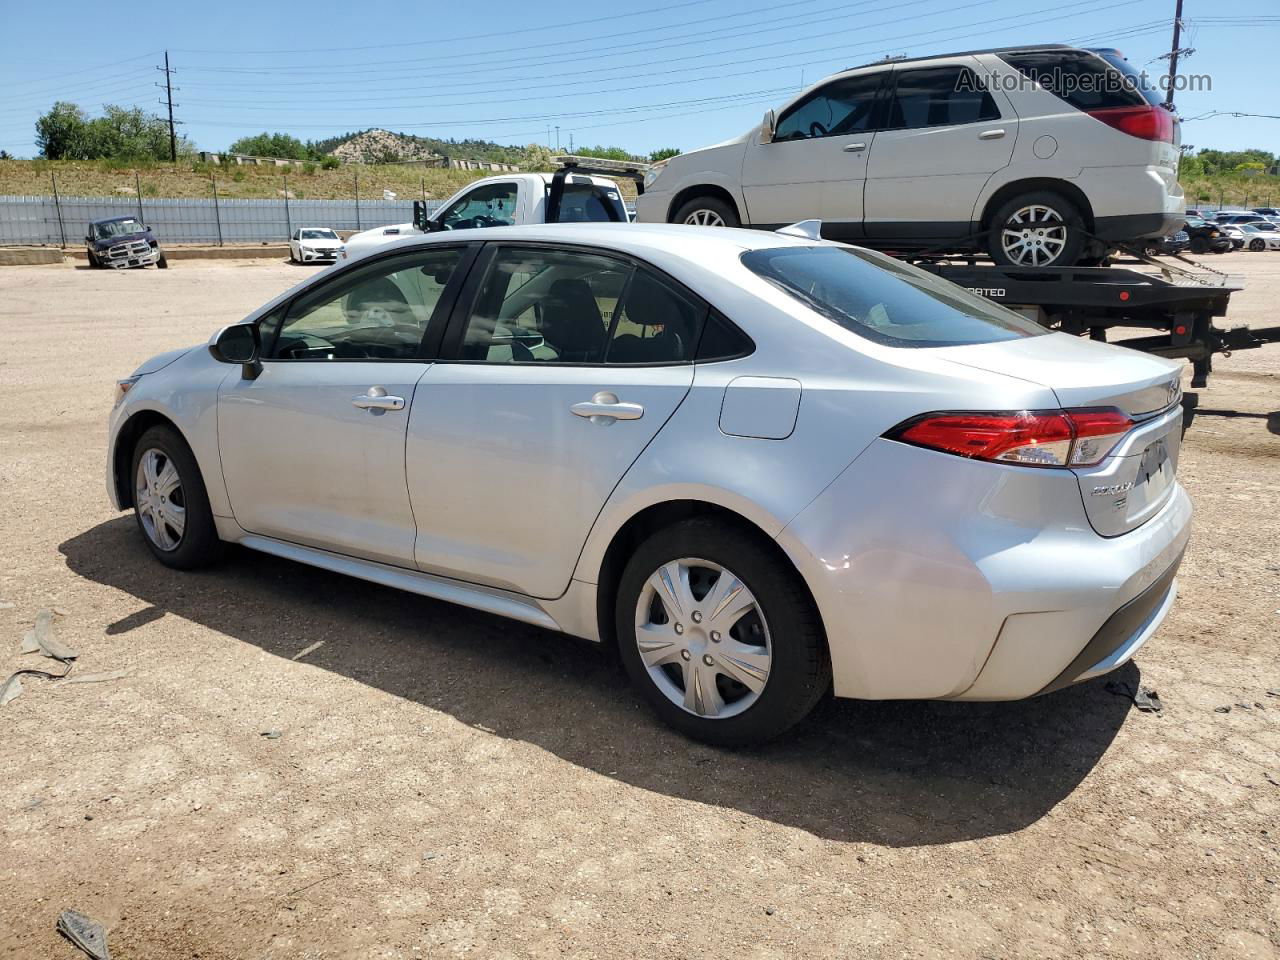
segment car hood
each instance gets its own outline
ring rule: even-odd
[[[198,347],[192,346],[159,354],[147,360],[133,372],[132,376],[139,376],[154,373],[166,367]]]
[[[742,153],[746,140],[758,132],[757,127],[729,140],[680,154],[667,161],[667,169],[688,172],[704,168],[708,161],[713,161],[717,154],[734,153]]]
[[[1116,407],[1133,416],[1166,408],[1179,394],[1181,364],[1125,348],[1058,333],[985,344],[939,348],[936,354],[949,361],[1043,385],[1054,392],[1063,408]]]

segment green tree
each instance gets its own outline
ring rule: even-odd
[[[581,147],[575,151],[576,155],[612,160],[626,161],[637,159],[622,147],[610,146]]]
[[[677,156],[682,152],[676,148],[663,148],[652,152],[648,156],[648,162],[654,163]]]
[[[36,122],[36,141],[43,156],[49,159],[109,159],[130,161],[168,159],[170,146],[168,123],[162,118],[139,109],[107,105],[102,116],[90,119],[79,106],[68,102],[58,102]],[[180,154],[189,154],[192,148],[184,136],[177,141]]]
[[[314,151],[297,138],[285,133],[272,133],[264,132],[253,136],[243,137],[231,144],[227,152],[255,156],[302,160],[314,158]]]
[[[81,108],[73,103],[58,100],[47,113],[38,118],[36,125],[36,143],[43,157],[50,159],[88,159],[88,119]]]

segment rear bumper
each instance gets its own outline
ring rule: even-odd
[[[1136,530],[1106,539],[1090,528],[1074,473],[977,462],[882,440],[878,440],[779,535],[778,541],[800,570],[812,592],[827,632],[836,695],[869,699],[1009,700],[1026,698],[1124,663],[1156,629],[1172,602],[1172,593],[1157,584],[1174,570],[1189,539],[1192,508],[1185,491],[1176,486],[1163,506]],[[1149,614],[1136,628],[1126,630],[1137,611]],[[1150,609],[1137,599],[1145,596],[1156,605]]]

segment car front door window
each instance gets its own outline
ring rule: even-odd
[[[775,142],[835,136],[868,131],[874,128],[877,95],[882,83],[882,73],[856,75],[833,82],[790,109],[778,121],[774,136]]]
[[[444,211],[439,222],[447,229],[460,229],[512,225],[515,221],[518,187],[517,183],[496,183],[478,187],[457,200]]]
[[[290,308],[269,351],[270,360],[402,360],[418,358],[425,330],[463,253],[459,247],[418,252],[378,263],[331,283],[295,302]]]

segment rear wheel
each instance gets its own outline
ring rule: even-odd
[[[1073,266],[1080,260],[1085,243],[1082,215],[1074,205],[1058,194],[1048,191],[1036,191],[1016,196],[1002,205],[991,219],[988,237],[988,252],[997,264],[1019,266]]]
[[[736,227],[740,225],[740,220],[732,205],[721,199],[711,196],[702,196],[689,201],[682,205],[675,215],[674,222],[688,225],[722,227]]]
[[[163,564],[180,569],[189,569],[210,564],[221,555],[222,544],[218,538],[205,486],[193,453],[180,435],[170,427],[159,425],[146,430],[135,446],[132,463],[133,498],[137,523],[152,554]]]
[[[622,574],[616,602],[616,623],[620,654],[633,683],[667,723],[694,738],[723,746],[759,742],[781,734],[803,719],[830,686],[830,663],[817,613],[796,572],[759,544],[748,532],[709,519],[686,520],[655,534],[639,547]]]

